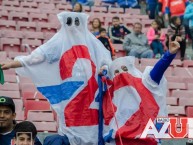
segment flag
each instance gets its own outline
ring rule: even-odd
[[[37,88],[47,99],[59,117],[59,129],[58,131],[60,135],[66,135],[72,145],[98,145],[98,106],[97,97],[99,92],[97,79],[99,70],[102,66],[107,65],[112,62],[110,53],[103,45],[103,44],[90,33],[87,28],[87,21],[88,17],[85,13],[63,12],[58,15],[61,25],[61,29],[47,42],[36,49],[28,56],[17,57],[16,60],[20,61],[24,67],[17,69],[17,73],[21,75],[30,77],[33,81]]]

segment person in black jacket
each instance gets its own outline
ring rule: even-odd
[[[127,34],[131,33],[130,30],[123,25],[120,24],[120,20],[119,17],[113,17],[112,20],[112,26],[109,27],[109,33],[108,31],[109,36],[113,43],[118,44],[122,44],[124,40],[124,38]]]
[[[15,109],[15,105],[12,98],[11,98],[4,96],[0,96],[0,145],[12,145],[13,140],[15,136],[15,132],[14,130],[16,123],[15,119],[16,117]],[[38,138],[36,136],[34,145],[42,145]]]

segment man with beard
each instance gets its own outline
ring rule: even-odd
[[[15,105],[12,99],[12,98],[7,97],[3,96],[0,96],[0,145],[12,145],[12,139],[14,138],[15,134],[14,128],[16,124],[15,117],[16,119],[15,106]],[[42,145],[40,141],[36,138],[35,141],[35,145]]]

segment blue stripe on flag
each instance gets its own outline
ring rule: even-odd
[[[78,88],[84,84],[84,82],[82,81],[72,81],[70,82],[65,82],[59,85],[51,86],[41,87],[37,87],[38,91],[42,93],[49,101],[52,104],[56,104],[64,100],[67,100],[71,98],[71,97]]]

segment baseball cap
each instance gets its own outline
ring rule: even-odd
[[[15,112],[15,105],[12,98],[4,96],[0,96],[0,106],[9,106],[11,109],[14,114]]]

